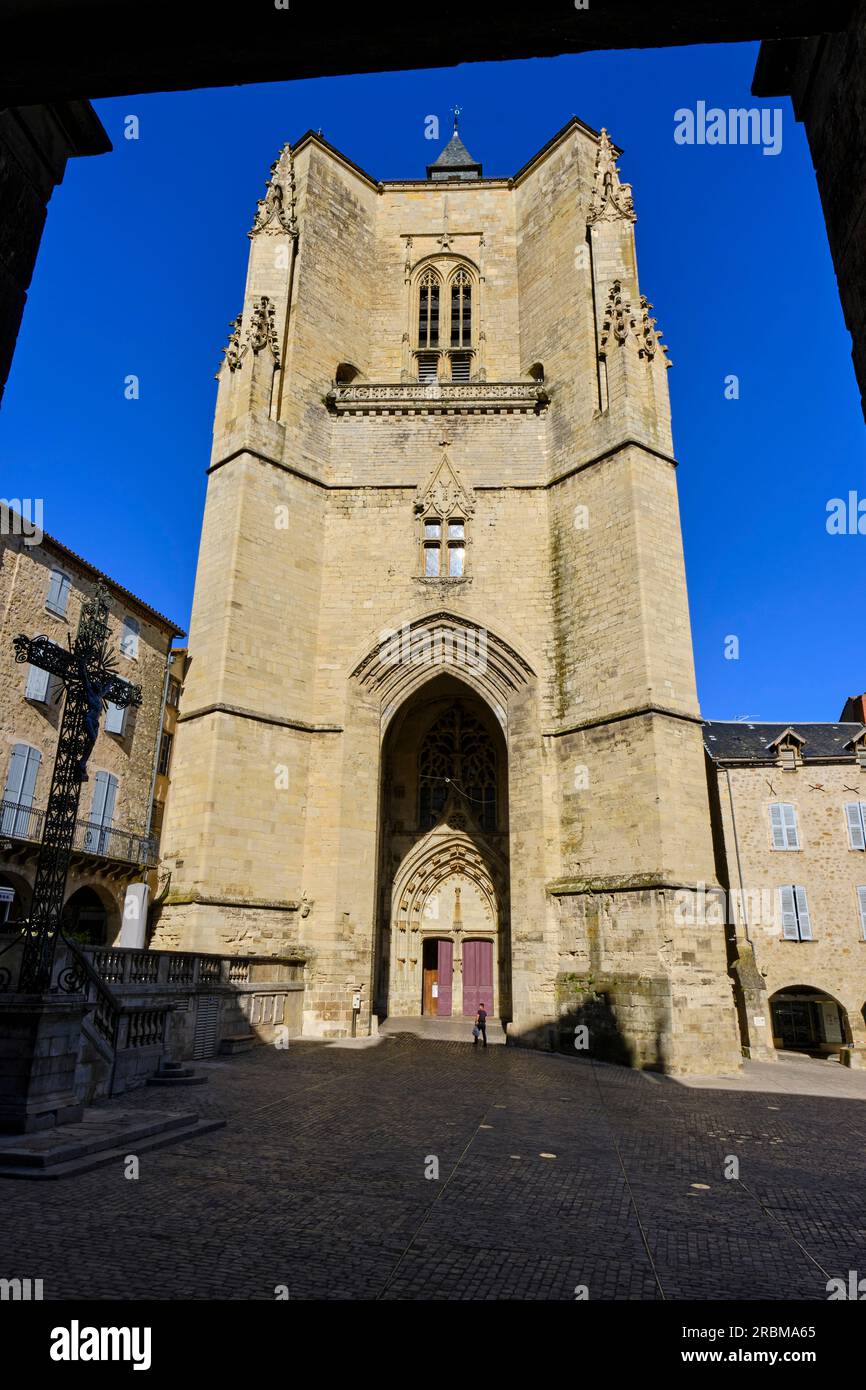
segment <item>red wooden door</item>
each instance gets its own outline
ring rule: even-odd
[[[438,944],[438,995],[436,1013],[438,1017],[451,1017],[452,1011],[453,943],[449,940],[439,939]]]
[[[487,1013],[492,1016],[494,1012],[493,985],[493,945],[491,941],[472,940],[463,942],[463,1016],[474,1016],[477,1012],[480,1004],[484,1003]]]

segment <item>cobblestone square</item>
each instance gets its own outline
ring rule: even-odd
[[[825,1300],[827,1280],[866,1268],[866,1078],[832,1064],[804,1061],[746,1065],[743,1077],[688,1084],[586,1060],[398,1035],[357,1046],[301,1042],[204,1064],[209,1084],[185,1092],[184,1105],[229,1122],[223,1130],[143,1156],[137,1181],[117,1165],[54,1182],[4,1184],[3,1272],[43,1279],[45,1298],[105,1299],[574,1300],[584,1286],[589,1300],[734,1299]],[[124,1109],[167,1109],[165,1094],[149,1087],[122,1098]],[[724,1178],[728,1156],[739,1159],[739,1180]]]

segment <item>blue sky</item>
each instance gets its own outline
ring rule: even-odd
[[[640,275],[675,364],[669,375],[699,692],[704,714],[714,718],[836,719],[847,696],[866,688],[861,623],[866,536],[827,534],[827,502],[855,490],[865,498],[864,424],[807,142],[786,101],[757,103],[749,94],[756,44],[619,53],[112,99],[94,103],[115,147],[112,155],[73,161],[53,199],[0,419],[0,459],[4,497],[44,497],[45,529],[183,625],[188,626],[215,396],[214,372],[243,291],[250,219],[280,145],[312,127],[378,178],[419,177],[448,135],[450,106],[462,106],[461,135],[488,175],[514,173],[573,113],[623,146],[622,177],[634,185]],[[711,107],[782,106],[783,150],[768,157],[756,146],[677,145],[674,112],[703,100]],[[442,142],[423,138],[429,114],[440,116]],[[140,400],[124,399],[124,377],[140,377]],[[139,140],[124,139],[124,117],[139,117]],[[725,377],[739,377],[739,400],[725,399]],[[739,660],[724,659],[727,636],[739,637]]]

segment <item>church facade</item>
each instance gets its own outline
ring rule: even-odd
[[[588,1002],[603,1005],[631,1062],[686,1073],[737,1067],[740,1049],[723,931],[683,922],[682,898],[716,880],[682,552],[664,346],[637,277],[634,202],[610,138],[573,119],[513,177],[486,177],[456,133],[424,178],[379,182],[312,131],[276,160],[252,225],[247,285],[221,368],[183,701],[162,850],[171,881],[152,944],[200,950],[303,954],[307,962],[304,1033],[327,1038],[371,1031],[385,1018],[471,1015],[482,1001],[515,1042],[544,1043]]]

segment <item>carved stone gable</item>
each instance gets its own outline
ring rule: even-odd
[[[604,127],[600,133],[595,182],[588,218],[588,223],[622,220],[636,221],[631,184],[621,183],[613,146]]]
[[[451,463],[447,452],[443,452],[441,459],[425,488],[417,494],[415,505],[416,512],[425,514],[433,513],[443,518],[455,515],[470,516],[476,507],[472,492],[464,486],[457,471]]]
[[[271,235],[287,234],[294,237],[299,233],[295,210],[295,177],[293,155],[290,145],[286,145],[278,158],[272,165],[266,187],[265,197],[258,201],[253,227],[248,234],[251,238],[260,233]]]

